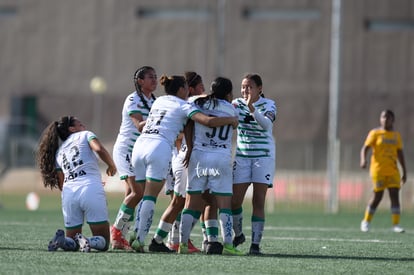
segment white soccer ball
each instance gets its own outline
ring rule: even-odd
[[[38,209],[39,207],[40,202],[40,198],[35,192],[31,192],[27,195],[26,200],[26,208],[31,211],[34,211]]]

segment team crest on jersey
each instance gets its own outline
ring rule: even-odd
[[[275,113],[270,111],[267,112],[263,115],[265,116],[271,120],[273,122],[275,119]]]

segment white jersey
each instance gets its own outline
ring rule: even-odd
[[[95,134],[89,131],[82,131],[73,133],[65,140],[56,153],[56,167],[64,172],[64,185],[82,185],[95,184],[97,183],[102,184],[101,175],[97,157],[91,148],[90,149],[89,141],[96,138]]]
[[[122,120],[118,136],[113,149],[113,158],[117,168],[120,179],[125,180],[127,177],[134,176],[132,166],[130,160],[133,148],[136,141],[140,134],[137,128],[131,119],[131,115],[139,113],[144,120],[148,117],[149,109],[145,106],[137,92],[132,92],[126,99],[122,111]],[[149,98],[142,94],[143,97],[146,101],[149,108],[151,107],[154,101],[153,97]]]
[[[181,145],[178,151],[177,157],[176,155],[178,161],[181,162],[183,161],[185,157],[187,149],[186,141],[184,135],[181,142]],[[192,96],[187,99],[188,102],[192,104],[194,103],[194,102],[197,98],[205,96],[206,95],[195,95],[197,96]],[[181,163],[181,164],[183,167],[184,169],[184,165]]]
[[[251,114],[245,100],[241,98],[234,99],[232,103],[237,110],[239,119],[239,124],[237,128],[237,140],[236,157],[249,158],[257,158],[266,157],[275,158],[275,144],[272,132],[273,124],[275,120],[277,112],[276,104],[273,100],[261,97],[253,105],[255,108],[255,112]]]
[[[232,138],[233,132],[232,125],[226,125],[218,127],[212,128],[195,122],[193,145],[194,143],[194,149],[203,151],[222,150],[224,153],[227,152],[231,155],[232,143]],[[230,102],[224,100],[219,99],[215,100],[211,100],[207,101],[201,106],[201,110],[207,115],[217,117],[222,117],[237,116],[236,110]]]
[[[188,119],[192,117],[195,113],[200,112],[194,105],[176,96],[170,95],[164,95],[156,99],[153,104],[140,138],[161,139],[165,140],[172,148],[179,134],[183,129]]]
[[[226,125],[212,128],[204,126],[195,122],[194,134],[193,149],[188,168],[188,181],[186,189],[188,193],[197,192],[202,192],[208,189],[214,194],[231,195],[232,191],[232,137],[233,132],[232,125]],[[206,115],[219,117],[234,116],[238,115],[235,109],[227,100],[209,100],[203,103],[201,109]]]
[[[116,144],[121,144],[127,147],[130,154],[134,144],[136,140],[140,134],[138,130],[134,124],[130,116],[133,114],[140,113],[145,121],[148,116],[149,110],[145,106],[135,90],[126,99],[123,106],[122,113],[122,119],[121,124],[117,138]],[[147,102],[149,109],[152,105],[155,99],[151,98],[146,98],[144,94],[141,94]]]

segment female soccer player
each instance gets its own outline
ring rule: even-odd
[[[143,66],[134,72],[134,83],[136,90],[126,97],[122,111],[122,120],[119,132],[114,147],[113,152],[114,160],[117,166],[120,179],[125,181],[126,185],[125,197],[118,212],[114,223],[111,229],[111,241],[113,249],[132,250],[128,242],[125,238],[129,230],[131,222],[133,221],[135,208],[142,198],[144,188],[144,184],[135,182],[135,177],[131,162],[131,155],[133,146],[141,131],[155,98],[153,94],[157,86],[157,76],[154,68],[147,66]]]
[[[55,251],[59,248],[69,251],[74,251],[78,249],[83,252],[89,252],[91,248],[105,252],[109,246],[110,235],[108,217],[107,202],[97,158],[95,152],[108,166],[106,172],[109,177],[116,174],[116,167],[110,155],[92,132],[86,130],[85,126],[75,117],[67,116],[50,124],[44,131],[40,140],[37,160],[45,187],[61,189],[62,209],[66,231],[66,238],[64,231],[59,229],[48,245],[48,251]],[[87,238],[82,235],[82,227],[85,218],[94,237]],[[59,147],[59,139],[63,142]]]
[[[369,150],[372,149],[370,168],[370,172],[373,185],[373,195],[368,204],[360,228],[362,232],[369,232],[370,223],[379,204],[382,199],[385,189],[388,189],[391,204],[392,222],[392,230],[397,233],[403,233],[404,229],[399,225],[400,219],[400,211],[399,192],[401,185],[406,182],[407,177],[402,140],[399,132],[393,130],[393,124],[395,120],[394,113],[390,110],[383,110],[380,115],[380,127],[371,130],[368,135],[361,150],[360,157],[360,167],[364,169],[367,165],[366,157]],[[400,172],[397,165],[398,160],[402,170],[402,175],[400,178]]]
[[[264,98],[261,77],[257,74],[247,74],[243,79],[241,85],[241,93],[242,97],[233,100],[233,104],[238,111],[239,121],[239,125],[237,129],[237,145],[234,165],[233,178],[233,190],[232,207],[235,237],[233,241],[235,248],[246,240],[242,230],[242,223],[243,219],[242,204],[247,190],[250,184],[253,184],[253,196],[252,200],[253,208],[253,212],[251,217],[252,237],[249,253],[254,255],[258,255],[262,254],[259,247],[263,234],[265,219],[265,200],[267,189],[273,186],[273,178],[275,170],[275,144],[272,133],[273,124],[276,117],[277,109],[274,101],[270,99]]]
[[[132,248],[139,252],[144,252],[144,246],[145,238],[152,224],[153,213],[157,197],[162,188],[167,174],[175,140],[183,128],[189,118],[203,124],[211,127],[215,127],[230,124],[238,125],[236,117],[221,117],[223,118],[210,117],[201,113],[196,107],[185,101],[188,96],[188,88],[184,76],[172,76],[170,77],[163,75],[160,80],[161,85],[163,85],[167,95],[159,97],[154,103],[152,107],[141,135],[134,146],[132,154],[132,162],[135,172],[136,180],[140,182],[146,182],[145,187],[143,200],[139,214],[139,223],[137,233],[137,238],[132,244]],[[164,243],[159,244],[154,241],[151,244],[151,251],[172,252]],[[165,228],[164,231],[168,232],[169,230]]]
[[[175,251],[178,251],[179,241],[179,227],[181,216],[181,212],[184,208],[187,179],[187,168],[185,168],[182,162],[185,156],[186,148],[185,140],[183,138],[183,134],[180,134],[175,143],[173,156],[172,159],[172,169],[174,180],[172,199],[167,208],[162,215],[158,227],[154,236],[154,241],[158,243],[162,243],[165,237],[170,234],[168,244],[169,248]],[[198,96],[203,95],[205,91],[203,82],[201,76],[195,72],[185,72],[185,79],[188,86],[189,94],[189,102],[191,102]],[[196,253],[201,251],[194,246],[190,239],[188,242],[189,253]],[[148,247],[151,251],[152,246]]]
[[[243,255],[243,253],[234,248],[232,241],[232,233],[233,221],[231,207],[232,183],[232,136],[233,130],[231,125],[227,125],[211,128],[195,122],[194,129],[194,135],[186,135],[187,145],[188,148],[185,161],[188,165],[188,180],[186,201],[182,216],[180,227],[181,234],[179,252],[184,254],[188,253],[188,241],[192,227],[198,220],[204,208],[203,193],[207,192],[213,195],[219,209],[219,217],[222,236],[224,244],[216,254]],[[195,100],[195,105],[199,107],[204,113],[217,117],[237,115],[235,108],[230,103],[233,98],[231,81],[228,78],[218,77],[213,82],[211,86],[211,94],[206,97],[201,97]],[[206,250],[208,254],[213,254],[211,247],[218,242],[209,240]]]

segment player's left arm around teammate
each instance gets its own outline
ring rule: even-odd
[[[211,117],[204,114],[200,112],[196,112],[191,118],[193,120],[199,123],[212,128],[227,125],[231,125],[234,127],[232,128],[237,128],[238,122],[238,118],[236,117]]]

